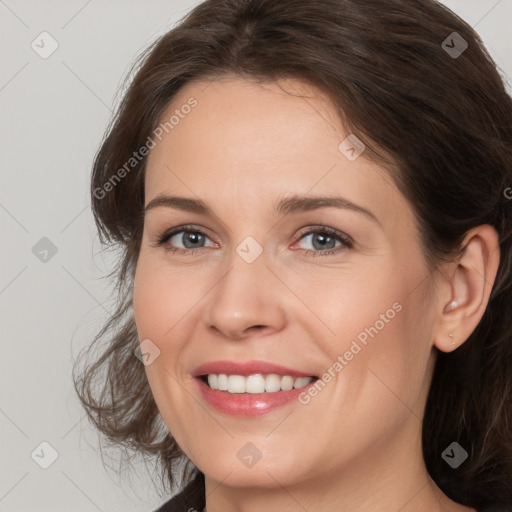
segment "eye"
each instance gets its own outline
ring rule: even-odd
[[[348,235],[328,227],[319,227],[306,231],[301,231],[300,236],[299,243],[309,239],[309,247],[304,248],[306,256],[325,256],[335,254],[345,249],[349,249],[353,247],[353,241]]]
[[[183,226],[164,232],[158,239],[156,246],[166,246],[166,249],[183,254],[190,254],[195,252],[199,249],[205,248],[205,244],[206,240],[210,240],[208,236],[202,231],[192,226]],[[217,247],[216,243],[212,242],[212,247]]]
[[[334,229],[322,226],[315,228],[301,231],[298,243],[308,240],[310,247],[302,248],[307,256],[328,256],[353,247],[353,240],[347,235]],[[167,231],[160,235],[155,246],[165,246],[165,249],[177,254],[193,254],[197,251],[208,247],[205,243],[210,240],[210,247],[219,247],[203,231],[193,226],[181,226]]]

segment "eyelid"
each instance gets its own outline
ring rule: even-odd
[[[337,237],[343,241],[352,245],[356,242],[347,234],[334,228],[326,226],[320,225],[315,226],[309,226],[305,228],[300,228],[302,229],[298,231],[300,236],[299,240],[310,234],[319,233],[326,233],[332,236]]]

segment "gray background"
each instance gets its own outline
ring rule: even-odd
[[[119,96],[118,89],[136,55],[157,37],[166,31],[196,3],[188,0],[128,1],[100,0],[44,1],[0,0],[0,39],[1,55],[0,78],[0,224],[1,228],[0,277],[1,338],[0,379],[0,511],[149,511],[162,501],[151,479],[152,468],[137,460],[131,473],[117,478],[115,450],[105,450],[107,470],[101,461],[97,436],[86,420],[71,385],[71,364],[81,348],[89,342],[113,309],[110,283],[102,278],[115,262],[113,255],[102,252],[95,232],[88,195],[88,182],[92,160]],[[512,0],[446,0],[446,4],[477,29],[505,75],[512,76]],[[59,44],[56,52],[44,59],[30,46],[34,40],[41,51],[50,49],[51,40],[37,37],[45,30]],[[46,470],[37,465],[51,462],[51,451],[41,443],[48,442],[59,455]],[[440,42],[449,34],[439,34]]]

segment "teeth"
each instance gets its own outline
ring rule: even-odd
[[[283,376],[281,380],[281,389],[285,390],[286,391],[290,390],[294,388],[294,381],[293,377],[289,376]]]
[[[219,374],[209,374],[207,377],[209,387],[216,390],[227,391],[231,393],[260,393],[267,392],[271,393],[279,391],[288,391],[293,389],[301,388],[309,384],[314,379],[311,377],[299,377],[295,378],[287,375],[283,376],[275,374],[261,375],[263,374],[253,374],[248,376]]]
[[[247,378],[238,376],[236,377],[240,377],[243,382],[242,392],[253,393],[261,393],[265,391],[265,378],[260,374],[256,374],[245,377]],[[230,376],[230,378],[235,377],[235,376]],[[229,387],[227,391],[230,391]]]
[[[265,379],[265,392],[276,392],[281,390],[281,378],[276,374],[269,374]]]
[[[215,375],[212,376],[217,377],[217,388],[218,390],[227,391],[228,389],[228,378],[226,374],[222,374],[217,376]],[[208,380],[210,377],[209,375]]]
[[[231,393],[244,393],[245,391],[245,378],[241,376],[237,375],[229,375],[228,378],[228,384],[227,391]]]

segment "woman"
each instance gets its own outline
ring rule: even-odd
[[[183,461],[183,491],[158,510],[252,511],[257,510],[458,511],[511,510],[512,500],[512,386],[511,255],[512,103],[494,63],[473,30],[439,2],[395,0],[207,0],[147,50],[95,160],[92,181],[93,210],[102,240],[123,249],[118,275],[120,300],[117,312],[97,338],[110,335],[102,357],[75,376],[75,387],[91,419],[110,440],[160,458],[172,489]],[[98,390],[95,382],[108,371],[108,377]]]

